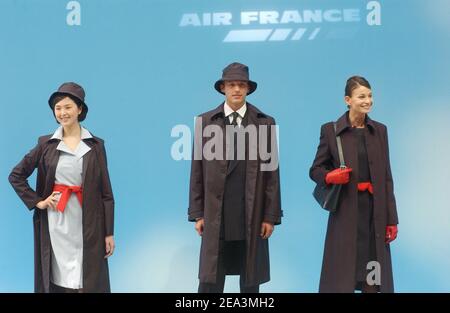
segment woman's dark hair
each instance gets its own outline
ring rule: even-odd
[[[54,110],[55,105],[62,100],[68,97],[69,98],[75,102],[78,107],[82,109],[82,111],[79,115],[78,117],[78,121],[82,121],[86,118],[87,112],[87,111],[81,102],[77,99],[76,98],[69,95],[57,95],[51,100],[53,100],[51,104],[52,111],[55,117],[56,118]]]
[[[345,96],[347,96],[351,97],[352,93],[354,89],[358,88],[358,86],[363,86],[369,89],[371,89],[371,87],[369,83],[364,77],[358,76],[351,76],[347,81],[345,88]]]

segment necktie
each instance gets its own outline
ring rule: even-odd
[[[237,134],[236,132],[232,132],[234,139],[233,141],[234,155],[233,155],[231,160],[229,160],[228,165],[229,168],[234,168],[234,167],[237,163]],[[238,126],[237,119],[239,115],[237,112],[234,112],[230,114],[232,118],[231,125],[235,127]]]
[[[236,126],[238,126],[237,119],[239,115],[237,112],[233,112],[232,114],[231,112],[232,120],[231,125]]]

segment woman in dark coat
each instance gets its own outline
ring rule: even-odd
[[[40,137],[37,146],[29,152],[11,172],[9,180],[18,195],[29,209],[35,211],[33,216],[35,253],[35,292],[110,292],[109,274],[107,258],[113,254],[114,248],[113,230],[114,222],[114,201],[107,166],[103,140],[92,135],[79,124],[85,119],[88,109],[84,101],[85,94],[82,87],[74,83],[65,83],[49,98],[49,104],[57,121],[61,125],[54,134]],[[36,191],[30,187],[27,178],[38,168]]]
[[[390,164],[387,131],[386,126],[369,118],[368,114],[372,106],[372,92],[369,82],[362,77],[355,76],[348,79],[345,91],[345,101],[350,109],[336,121],[336,133],[332,122],[322,125],[319,146],[309,176],[318,184],[343,184],[336,212],[329,214],[328,225],[323,260],[319,292],[353,292],[358,289],[364,292],[394,292],[390,248],[389,243],[396,238],[398,220]],[[337,134],[341,137],[344,158],[347,168],[341,170],[336,139]]]

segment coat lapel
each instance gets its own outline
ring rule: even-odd
[[[252,219],[254,207],[256,190],[256,186],[258,174],[259,154],[256,160],[252,160],[248,159],[246,163],[246,219],[249,224]],[[257,147],[259,143],[259,126],[260,122],[257,115],[258,113],[254,107],[251,104],[247,103],[247,112],[248,116],[247,121],[247,125],[254,125],[257,129],[258,138],[257,139]],[[252,227],[247,227],[247,230],[250,231]],[[246,238],[250,238],[249,233]],[[254,147],[246,147],[249,149]]]
[[[92,150],[96,149],[95,144],[93,140],[86,140],[85,142],[88,147],[91,149],[83,155],[83,160],[82,179],[82,188],[84,189],[85,182],[86,178],[86,174],[88,171],[89,166],[92,161],[92,157],[93,153],[96,153]]]
[[[227,144],[226,140],[225,123],[225,119],[223,107],[224,103],[220,105],[212,112],[210,124],[208,125],[216,125],[220,127],[222,131],[223,137],[223,147],[222,145],[223,153],[223,157],[218,160],[214,160],[219,163],[219,168],[227,168],[228,162],[226,158],[226,152],[228,147]]]
[[[57,140],[52,140],[49,144],[47,152],[48,154],[48,166],[46,176],[46,182],[44,194],[45,197],[49,196],[52,193],[55,180],[56,168],[58,163],[60,152],[57,148],[59,141]]]
[[[367,116],[366,121],[367,128],[365,132],[365,141],[368,158],[369,167],[371,179],[372,183],[374,187],[380,185],[374,181],[377,180],[376,170],[374,165],[380,162],[382,157],[380,153],[381,149],[378,145],[377,139],[378,135],[374,124],[371,119]]]

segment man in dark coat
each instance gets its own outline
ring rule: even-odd
[[[275,120],[246,101],[246,96],[256,90],[257,84],[249,79],[248,67],[239,63],[232,63],[223,70],[222,78],[215,83],[215,89],[225,95],[225,101],[215,109],[200,115],[196,122],[195,141],[190,180],[190,194],[188,215],[189,221],[195,222],[195,227],[202,239],[200,255],[199,277],[200,281],[198,291],[220,293],[224,290],[225,274],[240,275],[240,292],[259,292],[259,285],[270,280],[268,239],[271,235],[275,225],[280,224],[282,215],[280,196],[280,188],[275,125]]]

